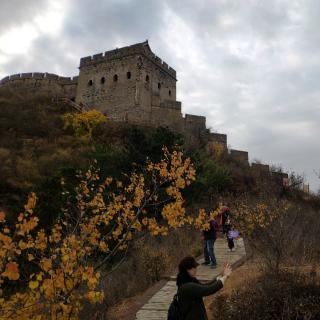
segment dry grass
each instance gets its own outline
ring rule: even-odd
[[[211,299],[207,297],[206,304],[208,312],[209,320],[240,319],[316,319],[320,314],[320,276],[320,266],[309,265],[281,268],[278,274],[268,274],[265,269],[261,268],[261,262],[253,261],[243,264],[239,269],[235,270],[223,289]]]
[[[225,297],[231,294],[235,290],[242,287],[247,284],[254,279],[261,275],[261,270],[259,261],[254,261],[250,260],[245,263],[237,269],[233,271],[230,277],[226,282],[224,288],[213,296],[214,297],[210,296],[205,299],[205,303],[207,311],[208,316],[208,320],[214,320],[213,313],[212,311],[215,305],[216,301]]]

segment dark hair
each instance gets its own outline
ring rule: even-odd
[[[195,268],[199,265],[195,259],[191,256],[187,256],[180,261],[179,266],[179,273],[189,270],[193,268]]]
[[[192,257],[191,256],[187,256],[181,260],[178,267],[179,271],[178,275],[177,276],[177,280],[176,282],[178,287],[179,287],[183,284],[189,282],[194,282],[198,283],[199,281],[195,278],[189,275],[188,270],[195,268],[199,265],[196,260]]]

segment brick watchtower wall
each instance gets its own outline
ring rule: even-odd
[[[76,103],[84,103],[92,107],[96,108],[115,120],[122,121],[126,121],[136,124],[154,126],[161,125],[173,127],[182,119],[181,110],[181,104],[176,101],[176,72],[152,52],[147,42],[105,52],[80,59],[80,69],[79,80],[76,99]]]
[[[161,126],[169,128],[184,135],[189,144],[199,145],[201,138],[205,138],[206,132],[205,117],[192,115],[182,116],[181,107],[181,102],[176,101],[176,71],[152,52],[147,41],[144,42],[83,58],[80,61],[80,69],[76,100],[77,103],[84,103],[101,111],[112,119],[119,121],[126,121],[132,124],[155,127]]]
[[[41,94],[45,95],[49,97],[64,96],[71,98],[75,98],[77,85],[78,77],[62,77],[55,74],[45,73],[24,73],[12,75],[4,78],[0,81],[0,88],[5,89],[7,88],[12,89],[16,92],[24,94]]]
[[[136,96],[136,81],[138,76],[137,59],[134,55],[125,55],[114,50],[105,53],[83,58],[80,61],[80,68],[78,88],[77,89],[76,102],[86,104],[90,107],[97,109],[106,114],[114,120],[125,121],[129,112],[134,112],[138,103]]]

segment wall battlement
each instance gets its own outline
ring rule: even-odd
[[[40,79],[49,80],[54,80],[59,83],[62,84],[77,84],[78,80],[78,76],[72,77],[62,77],[58,75],[49,73],[43,73],[35,72],[33,73],[24,73],[11,75],[4,78],[0,80],[0,85],[4,85],[4,84],[12,82],[16,80],[20,81],[21,80],[27,80],[25,79],[33,80],[31,79],[38,80],[42,80]]]
[[[137,55],[143,55],[154,63],[163,70],[169,74],[176,79],[176,71],[160,58],[153,53],[150,48],[147,41],[144,42],[136,44],[129,46],[104,52],[105,53],[100,53],[90,56],[84,57],[80,59],[80,68],[100,63],[108,61],[115,59],[121,59],[128,56]]]

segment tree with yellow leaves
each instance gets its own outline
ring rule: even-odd
[[[290,206],[287,201],[278,201],[275,199],[268,199],[268,202],[263,200],[253,203],[242,201],[235,205],[235,209],[233,212],[234,220],[233,222],[236,228],[238,229],[249,238],[253,238],[263,230],[270,228],[274,222],[286,212],[287,212]]]
[[[63,115],[64,128],[66,129],[71,128],[74,132],[76,136],[78,136],[87,141],[91,141],[93,130],[100,124],[106,122],[107,118],[100,112],[94,109],[85,112],[79,113],[67,113]]]
[[[274,272],[278,272],[282,264],[286,259],[290,251],[289,244],[297,240],[293,228],[299,216],[299,207],[292,210],[292,206],[288,201],[274,198],[270,198],[251,203],[250,201],[243,202],[236,204],[233,213],[233,223],[235,228],[241,231],[244,237],[249,241],[252,248],[262,257],[268,268]]]
[[[38,227],[39,220],[34,213],[37,201],[36,195],[32,193],[23,211],[18,216],[15,225],[8,224],[4,211],[0,213],[0,319],[78,319],[85,302],[98,303],[104,299],[104,293],[100,288],[102,269],[119,250],[125,250],[133,237],[143,231],[156,235],[166,235],[170,230],[188,224],[202,228],[205,221],[205,214],[202,209],[197,218],[187,216],[181,191],[195,180],[195,171],[190,159],[185,159],[182,153],[175,151],[171,154],[164,149],[164,159],[158,163],[148,162],[143,173],[135,172],[128,176],[126,182],[116,181],[109,177],[101,181],[98,170],[93,167],[83,174],[79,185],[76,189],[76,200],[72,208],[66,204],[63,215],[56,221],[49,233]],[[154,207],[161,207],[160,215],[154,216]],[[62,178],[62,184],[66,183]]]

